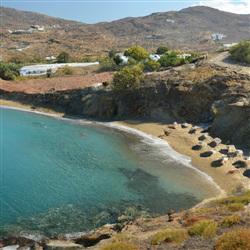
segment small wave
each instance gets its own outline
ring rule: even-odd
[[[108,123],[100,123],[106,126],[107,126],[126,132],[142,137],[142,142],[158,148],[161,152],[163,154],[167,156],[172,158],[173,160],[182,164],[198,173],[203,177],[204,181],[207,181],[213,184],[218,190],[222,191],[220,187],[214,182],[213,178],[200,170],[194,167],[191,163],[191,158],[182,154],[179,153],[170,147],[168,143],[164,140],[153,136],[144,132],[140,131],[136,129],[132,128],[112,122]]]

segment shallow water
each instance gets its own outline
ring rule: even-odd
[[[173,156],[176,160],[167,155],[168,149],[166,145],[157,143],[152,139],[129,133],[96,123],[86,123],[82,121],[64,119],[9,109],[1,108],[1,218],[1,236],[12,234],[28,234],[39,235],[62,234],[88,231],[107,223],[113,223],[123,219],[130,219],[140,216],[156,216],[166,214],[170,208],[178,211],[189,208],[204,199],[215,195],[218,191],[207,179],[190,168],[180,163],[186,157],[176,159],[177,155]],[[84,132],[88,136],[79,136]]]

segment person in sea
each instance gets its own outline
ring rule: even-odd
[[[87,135],[86,133],[80,133],[77,135],[84,137],[88,136]]]

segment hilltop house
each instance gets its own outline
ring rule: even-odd
[[[212,39],[215,40],[220,40],[224,37],[226,37],[226,35],[222,34],[212,34]]]
[[[174,23],[174,20],[172,19],[166,19],[166,22],[173,23]]]
[[[56,58],[56,57],[49,55],[44,58],[47,60],[55,60]]]
[[[151,60],[158,61],[161,57],[161,55],[155,54],[151,54],[149,55]]]

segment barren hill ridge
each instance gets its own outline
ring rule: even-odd
[[[250,15],[244,15],[234,14],[217,10],[209,7],[199,6],[184,9],[180,11],[173,11],[156,13],[143,17],[134,18],[130,17],[111,22],[104,22],[93,24],[87,24],[55,18],[31,12],[21,11],[9,8],[1,7],[2,19],[2,48],[3,57],[8,56],[13,56],[18,48],[20,54],[42,57],[48,54],[57,55],[60,51],[65,50],[70,52],[72,56],[94,55],[106,52],[112,48],[116,48],[121,51],[133,45],[140,45],[153,52],[159,46],[169,46],[176,49],[207,51],[212,50],[221,46],[225,43],[231,43],[249,39],[249,27]],[[7,30],[27,29],[32,25],[37,25],[45,27],[44,31],[37,32],[33,32],[29,34],[10,34]],[[224,35],[221,40],[215,40],[211,37],[214,34]]]

